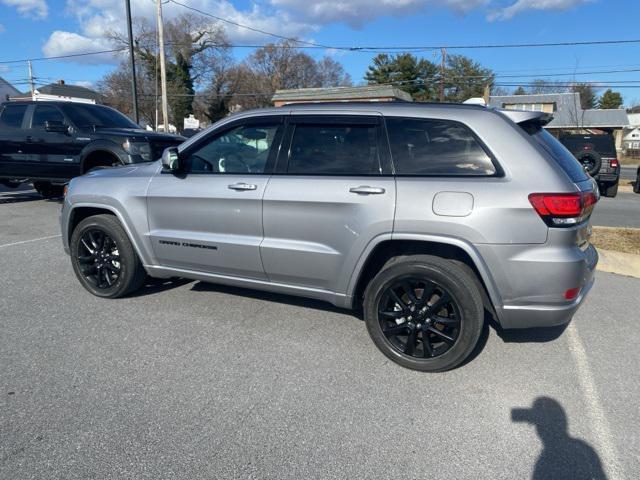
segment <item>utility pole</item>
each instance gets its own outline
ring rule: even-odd
[[[164,44],[163,27],[162,12],[162,5],[161,0],[157,0],[157,22],[159,42],[159,49],[161,77],[162,110],[164,131],[168,133],[168,127],[169,123],[168,116],[168,106],[167,95],[166,74],[165,55]]]
[[[441,64],[440,73],[441,77],[440,80],[440,87],[439,100],[442,104],[444,102],[445,94],[445,77],[446,55],[446,48],[442,47],[441,50]]]
[[[131,13],[130,0],[125,0],[128,31],[128,37],[132,78],[132,91],[133,113],[135,124],[139,123],[138,103],[137,92],[137,84],[134,53]]]
[[[33,96],[35,88],[34,84],[32,68],[32,64],[31,60],[27,60],[28,66],[29,77],[30,91],[32,96]]]

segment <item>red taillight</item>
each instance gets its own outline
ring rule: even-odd
[[[618,168],[619,164],[618,160],[616,159],[612,159],[611,158],[610,163],[611,168]]]
[[[549,226],[570,226],[581,222],[584,218],[590,214],[597,200],[596,195],[592,192],[581,192],[579,193],[533,193],[528,196],[530,202],[536,211]]]

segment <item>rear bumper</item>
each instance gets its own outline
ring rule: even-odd
[[[568,304],[559,306],[545,305],[511,306],[506,306],[502,308],[500,323],[503,328],[508,329],[517,329],[543,327],[552,327],[562,325],[569,323],[591,289],[595,280],[592,276],[588,283],[583,287],[579,296],[572,302]]]
[[[610,174],[598,174],[595,178],[597,182],[602,183],[617,183],[619,180],[619,175],[612,173]]]
[[[596,249],[591,244],[584,250],[577,247],[524,247],[510,246],[494,247],[490,253],[485,251],[483,257],[487,259],[498,290],[502,295],[502,304],[495,308],[496,317],[502,328],[511,329],[558,326],[569,322],[586,297],[593,285],[598,256]],[[566,300],[564,296],[565,292],[576,287],[580,288],[578,295],[574,300]]]

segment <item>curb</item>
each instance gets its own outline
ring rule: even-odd
[[[602,249],[597,249],[599,256],[599,261],[597,265],[597,270],[622,275],[640,278],[640,255],[613,251]]]

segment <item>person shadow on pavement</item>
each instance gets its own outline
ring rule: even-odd
[[[533,480],[561,479],[584,480],[607,480],[600,459],[597,453],[587,442],[570,436],[567,430],[568,424],[566,413],[560,403],[550,397],[539,397],[534,402],[531,408],[512,408],[511,413],[512,421],[531,424],[535,426],[538,435],[543,444],[543,449],[535,465],[532,477]]]

